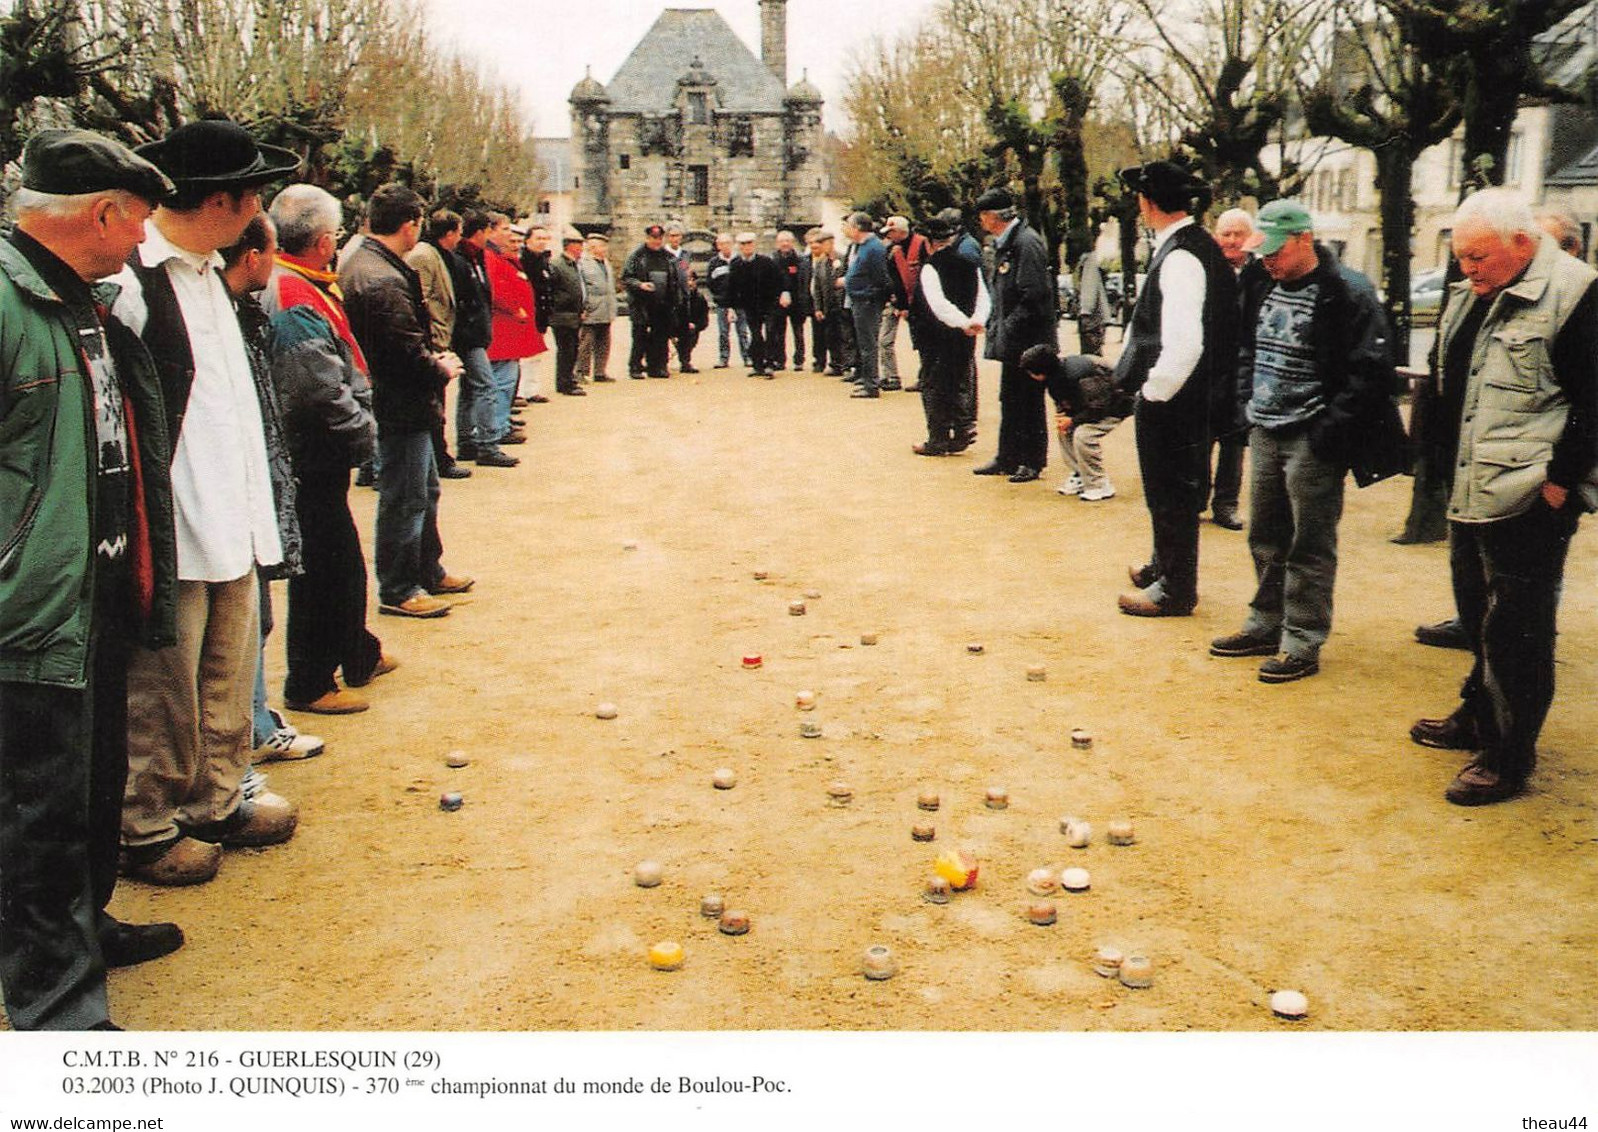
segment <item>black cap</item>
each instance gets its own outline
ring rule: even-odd
[[[917,227],[917,231],[928,240],[937,241],[949,239],[954,233],[954,229],[940,216],[935,217],[922,221]]]
[[[1192,198],[1205,190],[1206,186],[1187,169],[1169,161],[1154,161],[1121,170],[1118,175],[1121,182],[1128,190],[1147,197],[1166,212],[1186,210]]]
[[[936,214],[936,219],[947,225],[953,233],[961,231],[964,225],[964,217],[960,209],[951,206],[942,210]]]
[[[173,184],[160,169],[119,142],[85,130],[51,128],[39,130],[28,139],[22,151],[22,184],[24,188],[47,194],[69,196],[108,190],[126,190],[153,204],[166,200],[173,193]]]
[[[664,236],[665,230],[662,225],[655,223],[647,226],[644,230],[645,235],[651,237]]]
[[[242,126],[228,120],[201,120],[179,126],[161,140],[138,147],[136,152],[158,166],[180,187],[244,188],[259,186],[292,174],[301,166],[298,156],[289,150],[257,142]]]
[[[1007,189],[999,187],[986,190],[976,201],[974,209],[978,212],[992,211],[996,212],[1015,208],[1015,202],[1013,194]]]

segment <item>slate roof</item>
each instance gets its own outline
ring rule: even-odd
[[[665,113],[674,109],[679,82],[696,55],[715,81],[723,112],[754,113],[781,113],[784,109],[785,87],[733,31],[719,13],[710,9],[665,9],[607,86],[613,112]]]

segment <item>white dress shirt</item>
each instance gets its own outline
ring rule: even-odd
[[[930,310],[946,326],[963,330],[970,326],[985,327],[991,311],[991,296],[979,270],[976,274],[978,289],[973,314],[967,315],[961,311],[944,294],[936,267],[928,261],[921,272],[919,283],[924,298]]]
[[[221,275],[221,255],[201,255],[176,247],[153,222],[137,252],[145,267],[166,266],[188,333],[195,371],[181,430],[176,440],[172,466],[179,579],[187,581],[225,582],[241,578],[256,566],[278,565],[283,557],[269,473],[260,405],[239,324]],[[122,288],[113,312],[136,333],[142,334],[149,316],[139,279],[128,267],[112,280]]]
[[[1161,350],[1140,393],[1146,401],[1167,402],[1183,388],[1199,362],[1204,347],[1202,316],[1206,294],[1206,280],[1202,264],[1195,256],[1183,249],[1173,249],[1161,263],[1159,282],[1162,297],[1160,342]],[[1190,216],[1165,227],[1157,234],[1154,251],[1156,257],[1169,237],[1195,222]]]

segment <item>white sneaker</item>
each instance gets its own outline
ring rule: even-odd
[[[1073,473],[1057,488],[1057,493],[1063,496],[1080,495],[1083,490],[1083,482],[1078,473]]]
[[[301,734],[284,720],[283,716],[274,709],[268,709],[278,728],[253,752],[253,761],[257,763],[306,759],[322,754],[325,748],[324,741],[319,737]]]
[[[253,801],[256,797],[269,793],[266,788],[266,776],[261,773],[252,765],[247,770],[241,781],[240,787],[243,798],[247,801]]]
[[[1115,492],[1113,486],[1106,480],[1101,486],[1080,491],[1079,498],[1083,501],[1094,502],[1114,498]]]

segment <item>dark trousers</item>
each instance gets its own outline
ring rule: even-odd
[[[929,333],[920,377],[922,405],[927,425],[929,445],[954,450],[964,448],[966,432],[960,411],[961,395],[974,360],[975,340],[965,334]]]
[[[1248,432],[1238,432],[1215,438],[1212,442],[1212,448],[1217,449],[1219,453],[1214,465],[1212,495],[1210,485],[1206,483],[1205,494],[1210,496],[1210,508],[1212,515],[1225,510],[1236,511],[1239,503],[1245,455],[1248,447]],[[1206,460],[1206,476],[1209,477],[1209,461]]]
[[[1491,523],[1449,523],[1450,563],[1456,604],[1476,661],[1462,688],[1462,711],[1475,719],[1484,745],[1476,761],[1509,781],[1522,782],[1534,770],[1536,741],[1554,695],[1556,616],[1567,550],[1580,516],[1573,501],[1556,512],[1539,498],[1528,513]]]
[[[127,776],[127,638],[119,613],[102,600],[92,631],[87,683],[83,690],[17,683],[0,683],[0,985],[12,1026],[19,1030],[83,1030],[107,1019],[105,972],[97,935],[116,883],[123,795]]]
[[[382,604],[398,605],[420,592],[431,590],[443,579],[442,548],[437,524],[440,486],[429,433],[406,433],[384,436],[380,428],[379,500],[376,517],[375,570],[379,584],[379,597]]]
[[[576,326],[566,327],[552,327],[556,348],[555,381],[557,392],[570,392],[575,386],[580,328]]]
[[[831,317],[812,322],[812,346],[813,368],[818,372],[830,367],[836,373],[841,373],[847,364],[845,348],[845,312],[839,311]]]
[[[787,368],[786,338],[791,329],[793,339],[793,370],[803,369],[805,352],[805,325],[809,320],[808,314],[802,312],[794,306],[786,308],[779,307],[772,314],[770,320],[769,346],[776,370]]]
[[[348,506],[349,472],[325,469],[303,476],[297,498],[297,512],[303,536],[303,573],[289,579],[286,643],[287,663],[284,697],[288,703],[309,703],[338,688],[334,674],[342,667],[345,681],[354,687],[367,683],[381,656],[381,643],[366,627],[368,587],[367,570],[357,529]]]
[[[957,430],[956,436],[963,436],[967,443],[975,440],[977,434],[978,406],[978,367],[974,350],[965,377],[957,386],[957,422],[963,432]]]
[[[635,300],[631,316],[633,325],[631,350],[629,358],[629,376],[635,376],[645,372],[654,377],[665,377],[669,375],[669,363],[672,328],[671,312],[664,310],[654,310]]]
[[[1103,351],[1105,332],[1105,319],[1099,314],[1082,314],[1078,320],[1078,333],[1080,348],[1082,354],[1101,355]]]
[[[771,312],[749,308],[743,310],[749,328],[749,340],[747,348],[748,364],[752,373],[769,373],[773,371],[773,361],[770,342],[772,317]]]
[[[1146,502],[1151,518],[1153,549],[1150,563],[1158,580],[1156,598],[1179,608],[1190,608],[1198,602],[1197,581],[1199,554],[1199,517],[1203,504],[1209,443],[1204,416],[1195,420],[1189,407],[1146,401],[1139,397],[1135,412],[1136,442]]]
[[[996,459],[1000,466],[1012,470],[1024,465],[1040,471],[1046,466],[1049,438],[1045,401],[1046,391],[1045,386],[1022,371],[1017,363],[1004,362],[1001,369],[1000,394],[1001,419]]]

